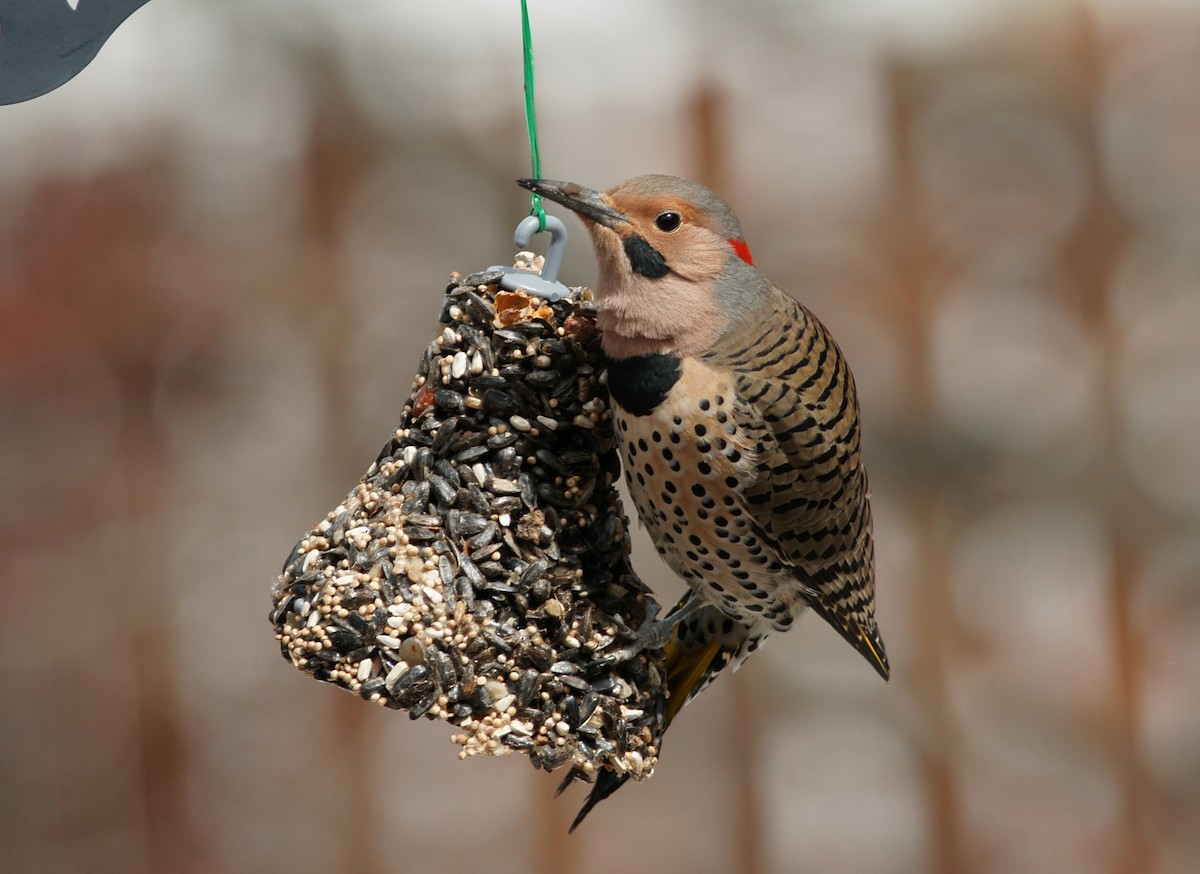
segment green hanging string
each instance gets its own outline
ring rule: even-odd
[[[523,44],[525,112],[530,147],[532,178],[539,179],[541,175],[534,96],[534,75],[531,33],[526,0],[521,0]],[[546,215],[541,205],[541,196],[536,193],[532,195],[532,206],[530,214],[539,218],[539,233],[544,232],[546,227]]]

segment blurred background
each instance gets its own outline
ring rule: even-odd
[[[294,542],[352,488],[396,423],[449,275],[507,261],[528,200],[512,181],[527,174],[517,0],[322,2],[303,0],[156,0],[130,18],[80,76],[50,95],[0,111],[0,867],[6,872],[606,872],[1193,872],[1200,852],[1200,3],[1182,2],[788,0],[531,2],[544,175],[600,187],[652,170],[710,182],[739,212],[758,265],[829,324],[853,364],[862,397],[878,539],[878,615],[894,668],[890,685],[812,616],[690,706],[671,732],[657,775],[603,803],[573,837],[564,832],[584,792],[551,798],[558,776],[533,771],[523,756],[458,763],[445,723],[408,720],[306,677],[281,659],[268,619],[270,584]],[[639,572],[668,599],[681,589],[642,538],[634,545]],[[573,219],[564,280],[590,284],[595,262]]]

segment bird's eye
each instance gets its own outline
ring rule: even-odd
[[[657,216],[655,220],[655,224],[658,229],[666,233],[672,233],[678,230],[681,224],[682,219],[679,213],[672,211],[664,211]]]

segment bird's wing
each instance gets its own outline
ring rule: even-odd
[[[758,332],[738,348],[739,356],[723,363],[730,369],[737,394],[734,412],[740,434],[750,443],[750,457],[739,492],[765,543],[793,570],[803,598],[887,678],[887,661],[874,619],[874,559],[868,483],[861,459],[857,398],[850,370],[832,338],[812,314],[789,298],[781,305],[780,322]]]

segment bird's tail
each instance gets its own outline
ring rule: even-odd
[[[829,609],[819,600],[813,599],[810,603],[814,610],[820,615],[871,664],[886,682],[890,677],[890,667],[884,644],[878,628],[869,612],[866,616],[842,616]]]
[[[726,668],[736,670],[764,639],[765,633],[752,631],[728,618],[716,606],[706,605],[676,626],[673,636],[664,648],[665,656],[666,683],[669,695],[665,710],[664,733],[684,706],[703,691]],[[596,805],[620,788],[629,779],[628,774],[603,769],[597,777],[585,802],[570,828],[572,832]],[[572,771],[558,788],[559,794],[577,777]],[[698,597],[694,592],[688,592],[674,609],[679,610],[690,599]]]

